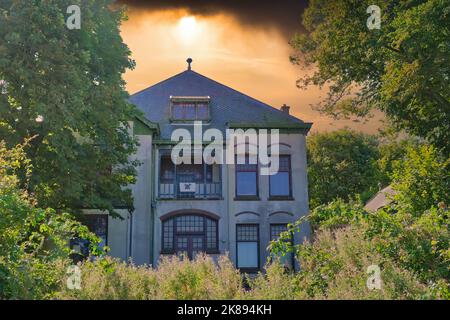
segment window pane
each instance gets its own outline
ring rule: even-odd
[[[238,268],[257,268],[258,266],[258,247],[257,242],[238,242],[237,247],[237,256]]]
[[[192,120],[196,118],[196,111],[195,104],[191,103],[187,104],[185,104],[185,114],[184,118],[186,119],[190,119]]]
[[[173,234],[174,236],[173,229],[173,224],[174,220],[172,219],[169,220],[164,222],[163,225],[163,249],[168,250],[173,250]]]
[[[279,240],[278,239],[281,233],[287,231],[287,225],[285,224],[276,224],[270,226],[271,237],[271,241],[275,240]]]
[[[204,101],[172,101],[172,118],[178,120],[207,120],[209,117],[209,103]]]
[[[270,231],[271,241],[278,240],[281,233],[287,231],[287,224],[272,224],[274,225],[270,225]],[[281,264],[290,269],[293,267],[293,253],[291,252],[292,253],[287,253],[283,255],[281,254],[278,255]],[[277,255],[272,254],[272,256],[274,259]]]
[[[253,195],[257,196],[257,176],[256,172],[238,172],[236,175],[237,191],[237,195],[248,195],[252,196]]]
[[[172,117],[175,119],[183,119],[183,106],[179,104],[173,104],[172,111]]]
[[[248,225],[242,224],[244,225],[237,225],[237,241],[258,241],[258,226],[256,225]]]
[[[289,171],[290,169],[290,156],[279,156],[279,171]]]
[[[180,216],[176,218],[176,229],[177,233],[201,232],[204,232],[204,221],[203,217],[197,216],[188,215],[186,216]]]
[[[216,221],[209,219],[207,219],[207,249],[217,249],[217,225]]]
[[[290,194],[289,172],[278,172],[277,174],[270,176],[270,190],[271,196],[289,196]]]
[[[197,119],[200,120],[204,120],[208,119],[208,105],[206,104],[198,104],[197,107]]]
[[[173,182],[174,176],[174,165],[170,157],[171,156],[167,157],[165,156],[161,158],[161,162],[160,166],[161,166],[160,170],[160,174],[161,182],[166,182],[164,183]]]

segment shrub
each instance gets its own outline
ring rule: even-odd
[[[313,229],[318,229],[319,227],[328,228],[332,228],[347,225],[362,218],[367,214],[364,209],[362,203],[358,197],[347,202],[341,199],[337,199],[327,204],[318,206],[312,210],[309,216],[309,220]]]
[[[369,237],[381,254],[395,259],[399,266],[412,271],[425,283],[434,284],[450,279],[450,243],[449,220],[448,209],[444,206],[440,208],[432,208],[424,212],[421,216],[417,218],[407,212],[401,210],[393,214],[385,210],[381,210],[375,214],[370,216],[368,226],[365,231],[366,236]]]
[[[306,297],[300,285],[298,277],[292,272],[286,271],[286,268],[279,261],[275,261],[266,265],[265,273],[259,273],[257,277],[253,279],[248,279],[250,289],[245,293],[245,298],[249,299],[266,300],[285,300],[302,299]]]
[[[243,297],[242,278],[238,270],[236,270],[230,260],[223,255],[216,264],[211,257],[204,255],[199,255],[192,261],[176,257],[162,258],[157,267],[153,269],[148,266],[136,266],[108,257],[98,259],[94,261],[87,261],[80,265],[82,275],[81,290],[70,290],[64,285],[66,281],[62,281],[61,292],[56,296],[61,299],[118,299],[122,300],[135,299],[175,299],[180,300],[203,299],[234,299]]]
[[[99,240],[69,214],[65,213],[58,213],[50,208],[45,209],[36,207],[36,201],[25,190],[19,189],[17,175],[22,174],[28,175],[31,171],[31,167],[23,152],[24,146],[20,145],[10,150],[6,148],[4,143],[0,141],[0,299],[39,299],[51,297],[63,276],[65,268],[68,264],[71,251],[68,245],[70,238],[77,234],[91,241],[92,249]]]
[[[292,247],[298,258],[301,269],[297,274],[286,273],[283,267],[278,264],[267,265],[267,274],[260,274],[253,282],[251,286],[252,290],[246,294],[250,297],[260,299],[398,299],[413,299],[444,298],[440,291],[442,283],[431,286],[424,282],[412,271],[399,264],[395,257],[384,255],[379,250],[379,243],[375,240],[367,237],[368,224],[367,220],[361,220],[345,227],[335,228],[322,228],[317,231],[312,241]],[[368,288],[367,283],[369,276],[367,268],[372,265],[379,266],[381,273],[381,289],[372,290]]]
[[[308,294],[315,299],[414,299],[426,297],[427,287],[417,279],[413,273],[398,267],[395,261],[378,253],[374,244],[364,237],[365,221],[359,226],[353,225],[346,228],[334,231],[322,231],[316,238],[311,250],[301,252],[301,262],[304,269],[300,275],[306,285]],[[371,265],[377,265],[381,271],[380,275],[382,280],[381,289],[370,290],[367,286],[368,275],[367,268]],[[328,261],[324,264],[320,257],[327,256]],[[322,252],[317,259],[315,251]],[[318,263],[322,268],[317,268]]]
[[[450,158],[443,157],[433,146],[423,145],[415,148],[411,147],[407,149],[407,153],[405,157],[402,161],[399,160],[393,163],[393,172],[391,176],[392,182],[392,187],[396,192],[394,199],[397,204],[398,209],[402,209],[415,216],[421,215],[424,212],[432,207],[437,207],[440,201],[449,206],[450,200]]]

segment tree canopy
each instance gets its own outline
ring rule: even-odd
[[[136,149],[136,141],[129,133],[128,122],[136,113],[135,108],[126,101],[127,95],[122,75],[126,69],[134,67],[134,63],[129,57],[131,52],[121,39],[119,28],[124,16],[123,11],[112,8],[112,0],[72,0],[26,1],[2,0],[0,4],[0,79],[2,83],[0,98],[0,140],[5,140],[9,148],[29,137],[34,137],[26,149],[27,157],[32,161],[33,171],[28,187],[35,194],[40,206],[62,209],[98,208],[113,212],[117,203],[132,206],[131,192],[124,187],[135,181],[135,163],[129,161],[129,156]],[[70,5],[78,5],[81,10],[81,28],[70,30],[65,23],[71,15],[66,13]]]
[[[315,72],[311,75],[299,80],[298,85],[303,88],[313,84],[321,86],[329,85],[329,94],[326,100],[316,106],[319,110],[335,117],[346,117],[353,115],[364,117],[374,109],[380,109],[399,128],[406,129],[409,133],[425,138],[447,154],[450,150],[450,39],[449,35],[450,17],[450,6],[448,0],[396,0],[380,1],[376,3],[381,9],[381,28],[369,30],[366,24],[369,15],[366,10],[374,1],[347,0],[339,1],[311,0],[303,16],[303,24],[308,32],[294,37],[291,42],[297,53],[291,59],[296,63],[315,66]]]
[[[70,240],[74,237],[80,237],[89,241],[91,253],[98,254],[103,253],[97,244],[101,241],[95,235],[89,232],[87,227],[83,226],[68,213],[58,213],[52,208],[37,208],[35,199],[25,190],[19,188],[19,173],[25,173],[25,180],[32,175],[32,167],[24,151],[25,145],[19,145],[10,149],[6,148],[4,141],[0,141],[0,299],[41,299],[49,296],[60,284],[65,272],[65,268],[69,263],[69,257],[72,252],[68,245]]]
[[[308,171],[310,202],[311,207],[315,207],[322,204],[325,204],[337,198],[347,200],[357,195],[361,195],[363,200],[367,200],[372,195],[378,191],[379,187],[378,183],[382,181],[378,170],[377,161],[379,157],[378,142],[376,138],[372,136],[345,129],[341,129],[330,133],[317,133],[308,137]]]

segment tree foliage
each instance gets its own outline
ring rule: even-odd
[[[71,251],[68,245],[71,238],[75,236],[81,237],[90,241],[92,253],[100,253],[97,245],[100,241],[68,213],[58,213],[50,208],[44,209],[36,207],[36,200],[25,191],[18,188],[18,174],[25,172],[28,177],[31,173],[30,161],[25,158],[24,146],[19,145],[12,149],[7,149],[4,142],[0,140],[0,299],[40,299],[48,297],[59,288],[60,282],[64,275],[64,267],[68,265]]]
[[[322,204],[326,204],[331,201],[337,198],[347,200],[359,194],[361,195],[363,201],[367,200],[371,195],[378,191],[379,174],[378,167],[376,162],[379,157],[378,147],[378,143],[375,137],[344,129],[332,132],[312,134],[308,139],[308,171],[310,202],[311,207],[315,207]]]
[[[129,57],[130,51],[122,41],[119,31],[120,24],[124,17],[122,10],[112,10],[111,0],[73,0],[26,1],[4,0],[0,2],[0,79],[2,83],[2,91],[0,95],[0,136],[10,148],[28,137],[35,137],[26,152],[33,165],[33,172],[28,185],[29,190],[35,193],[40,206],[63,209],[95,208],[113,211],[116,203],[131,205],[131,192],[124,188],[134,181],[135,174],[134,163],[129,162],[129,155],[135,151],[136,141],[129,133],[128,124],[136,111],[126,100],[127,95],[122,75],[127,68],[133,68],[134,63]],[[69,30],[66,25],[67,9],[71,5],[79,5],[81,9],[81,29]],[[36,122],[39,116],[43,122]]]
[[[302,88],[312,84],[321,86],[329,85],[329,94],[327,99],[317,106],[319,110],[336,117],[353,115],[364,117],[375,108],[383,111],[398,128],[404,128],[412,134],[425,138],[447,154],[450,150],[450,52],[449,32],[450,20],[450,6],[448,0],[404,0],[374,1],[345,0],[341,1],[311,0],[302,20],[308,33],[297,35],[291,42],[297,53],[291,58],[294,62],[317,67],[314,74],[299,80],[298,85]],[[366,24],[369,15],[366,11],[369,5],[377,4],[381,9],[381,29],[369,30]]]
[[[346,203],[339,199],[328,204],[319,206],[312,210],[311,214],[293,224],[287,232],[283,233],[278,241],[271,244],[271,249],[279,255],[294,251],[304,269],[300,271],[302,279],[308,283],[307,290],[312,297],[324,295],[328,297],[338,294],[346,295],[343,286],[350,290],[358,286],[358,275],[351,279],[351,270],[357,269],[361,271],[362,263],[380,265],[384,282],[390,274],[402,281],[391,283],[398,287],[390,294],[398,294],[403,286],[405,291],[419,292],[416,280],[428,288],[422,298],[430,297],[450,299],[449,285],[450,275],[450,218],[448,206],[449,198],[448,194],[449,186],[448,159],[443,158],[433,146],[422,145],[408,148],[403,161],[394,161],[392,177],[392,186],[396,193],[393,197],[391,204],[373,213],[365,212],[360,203],[353,201]],[[315,235],[310,243],[294,245],[288,240],[308,220],[314,227]],[[405,274],[413,275],[414,281],[410,282],[411,278]],[[406,282],[416,283],[413,288]],[[368,260],[363,257],[370,257],[373,261]],[[364,294],[363,290],[357,293]]]
[[[425,145],[414,147],[408,147],[406,156],[401,160],[395,160],[393,167],[393,172],[391,176],[393,182],[392,187],[396,192],[394,199],[398,206],[414,215],[420,215],[426,210],[432,207],[438,207],[441,202],[446,205],[450,205],[450,158],[445,158],[437,152],[436,148]]]

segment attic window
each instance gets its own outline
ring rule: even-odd
[[[193,121],[197,120],[202,121],[209,120],[210,116],[209,109],[209,105],[210,97],[171,97],[171,119],[175,121]]]

